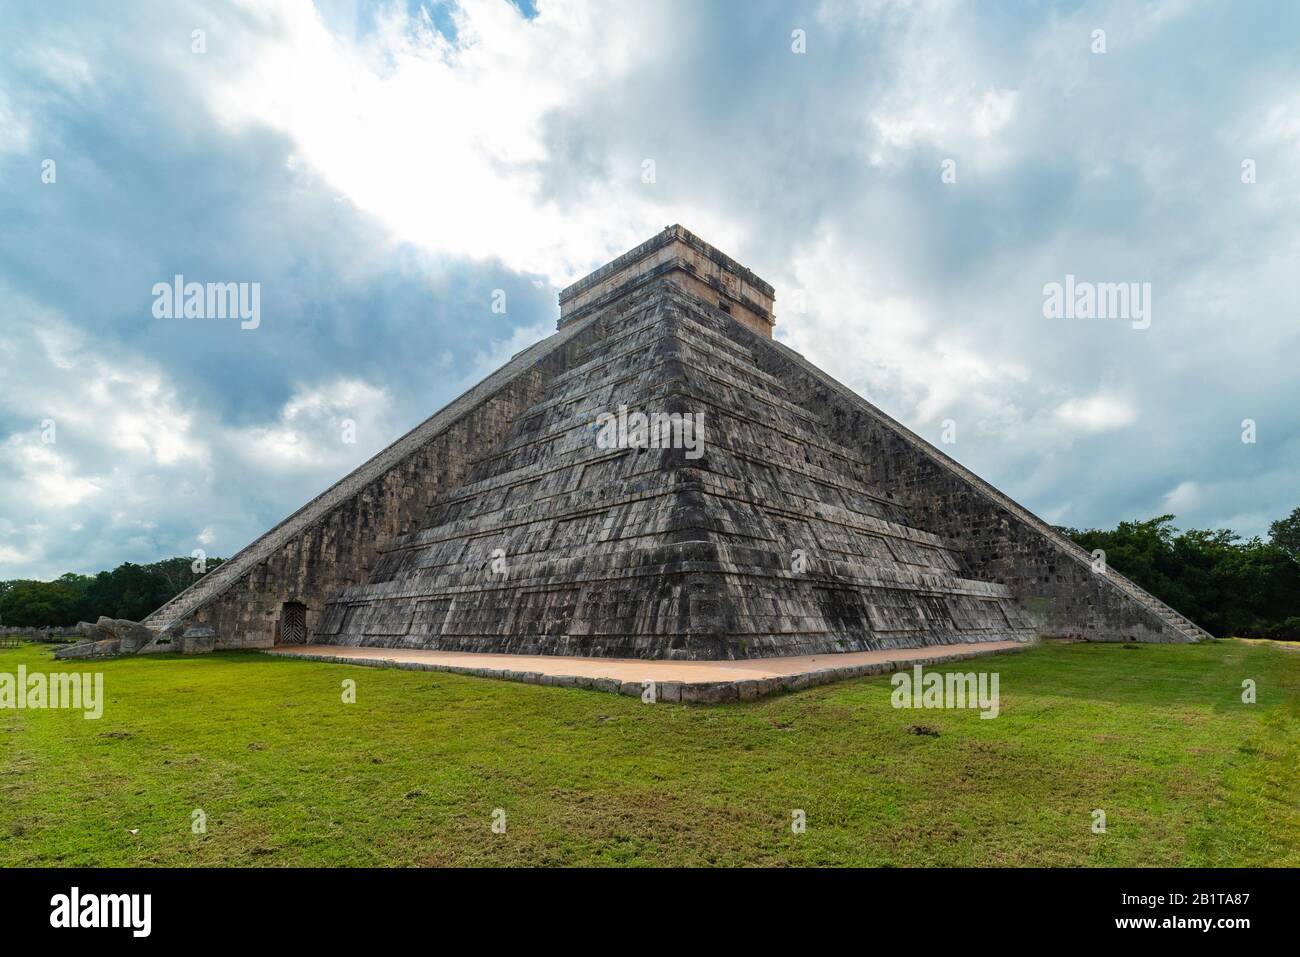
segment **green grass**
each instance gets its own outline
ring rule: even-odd
[[[645,705],[633,698],[441,674],[365,668],[234,653],[198,658],[150,657],[94,664],[53,662],[43,646],[0,651],[0,670],[103,670],[107,704],[98,722],[69,711],[0,711],[0,865],[631,865],[1300,865],[1300,650],[1228,640],[1199,646],[1049,645],[954,667],[1000,672],[1001,716],[981,721],[977,711],[894,710],[888,678],[863,679],[727,706]],[[357,682],[357,704],[342,704],[339,685],[348,677]],[[1242,678],[1257,681],[1258,704],[1240,703]],[[807,833],[791,834],[791,811],[806,810]],[[1092,809],[1106,810],[1107,833],[1091,833]],[[207,834],[190,831],[195,807],[207,812]],[[492,811],[507,812],[507,833],[491,833]],[[908,733],[915,724],[936,729],[938,737]]]

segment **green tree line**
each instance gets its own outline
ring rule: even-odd
[[[111,571],[102,571],[93,576],[67,573],[52,581],[16,580],[0,582],[0,623],[12,626],[70,626],[84,620],[94,622],[100,615],[139,621],[203,576],[192,570],[192,558],[177,557],[145,565],[123,563]],[[224,560],[210,557],[206,562],[206,571],[210,572]]]
[[[1145,521],[1121,522],[1115,530],[1060,529],[1088,551],[1103,550],[1108,565],[1218,637],[1255,637],[1300,641],[1300,507],[1287,517],[1271,523],[1268,542],[1256,537],[1246,540],[1229,529],[1181,531],[1173,526],[1174,515],[1163,515]]]

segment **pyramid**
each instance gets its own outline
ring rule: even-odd
[[[168,632],[199,625],[214,629],[218,648],[295,642],[476,652],[699,660],[815,654],[1055,637],[1101,640],[1192,641],[1207,637],[1202,630],[1078,548],[1047,525],[772,338],[774,289],[681,226],[673,226],[561,292],[559,328],[152,615],[147,624]]]

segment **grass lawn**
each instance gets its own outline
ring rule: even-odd
[[[101,670],[105,675],[105,710],[100,721],[69,711],[0,710],[0,865],[830,865],[1300,865],[1300,650],[1235,640],[1195,646],[1048,644],[1024,653],[955,664],[953,670],[995,670],[1000,673],[1001,715],[984,721],[978,711],[894,710],[888,677],[867,678],[726,706],[647,705],[629,697],[444,674],[378,669],[232,653],[195,658],[149,657],[91,664],[53,661],[47,646],[0,650],[0,672]],[[1245,677],[1257,683],[1258,704],[1240,702]],[[341,703],[341,681],[356,680],[356,704]],[[1091,833],[1093,808],[1106,811],[1107,833]],[[791,833],[793,809],[806,811],[806,833]],[[192,810],[206,812],[207,833],[192,833]],[[493,809],[505,809],[506,833],[491,832]],[[910,732],[921,724],[939,736]]]

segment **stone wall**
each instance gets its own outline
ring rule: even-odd
[[[1001,584],[971,579],[942,539],[913,527],[905,509],[864,482],[865,462],[826,437],[819,416],[788,403],[783,382],[756,369],[751,353],[722,334],[735,320],[665,275],[643,290],[641,309],[630,309],[522,414],[506,442],[485,448],[466,482],[439,499],[420,532],[389,539],[367,585],[339,591],[314,634],[316,642],[474,652],[691,659],[729,659],[1033,638],[1030,622]],[[601,445],[595,423],[616,409],[698,416],[703,442],[692,459],[683,448]]]
[[[309,637],[328,599],[343,587],[367,582],[380,548],[389,538],[419,529],[432,500],[462,482],[473,461],[504,438],[523,411],[537,401],[549,379],[569,366],[584,339],[601,334],[602,326],[594,317],[563,330],[527,350],[325,492],[146,619],[148,626],[174,635],[193,625],[213,628],[218,649],[268,647],[276,643],[282,607],[287,602],[301,602],[305,607]]]
[[[895,495],[907,506],[917,525],[952,542],[976,576],[1006,585],[1031,615],[1040,634],[1049,637],[1110,641],[1184,642],[1210,638],[1206,632],[1115,572],[1093,573],[1090,555],[1051,527],[787,347],[732,326],[732,335],[763,346],[754,351],[762,369],[783,381],[792,400],[822,415],[836,439],[859,450],[869,470],[866,481]]]
[[[76,626],[9,626],[0,624],[0,637],[12,637],[44,642],[55,642],[78,636]]]
[[[677,285],[721,310],[756,333],[771,338],[775,289],[748,269],[679,225],[674,225],[561,291],[559,329],[657,279],[667,277]]]
[[[1003,625],[1018,633],[1032,624],[1041,635],[1099,640],[1193,641],[1210,636],[1118,574],[1093,574],[1089,556],[1042,521],[769,336],[772,287],[678,226],[564,290],[560,331],[520,355],[299,510],[147,619],[153,630],[176,636],[193,627],[213,629],[217,648],[266,647],[277,642],[286,603],[304,606],[308,640],[324,622],[323,634],[370,636],[375,629],[340,605],[338,622],[324,617],[327,604],[349,604],[339,593],[369,584],[375,592],[355,595],[357,607],[398,598],[382,555],[392,541],[455,520],[429,508],[454,489],[483,498],[483,513],[522,508],[529,522],[546,487],[541,476],[522,483],[519,474],[541,454],[537,432],[548,410],[556,415],[557,434],[589,428],[589,420],[559,420],[633,398],[629,390],[646,372],[651,341],[609,357],[606,379],[582,383],[612,340],[632,335],[632,319],[655,303],[682,314],[657,337],[673,376],[647,385],[646,403],[684,396],[713,407],[728,431],[715,433],[717,453],[694,469],[701,490],[726,503],[744,499],[743,485],[773,492],[757,505],[781,512],[774,490],[797,497],[798,472],[819,498],[785,506],[785,523],[817,519],[827,540],[862,522],[894,525],[903,556],[878,555],[869,563],[885,567],[902,560],[921,583],[948,575],[942,590],[960,597],[978,586],[1003,609]],[[762,511],[749,518],[733,517],[710,531],[716,573],[747,569],[730,587],[743,594],[765,558],[729,537],[755,539]],[[791,628],[836,639],[847,613],[839,591],[822,589],[818,614]],[[773,594],[744,621],[685,630],[765,638],[771,627],[754,625],[797,599]],[[577,641],[569,606],[532,614],[545,587],[509,603],[502,614],[531,616],[527,626],[568,617],[567,625],[541,631]],[[992,607],[956,600],[944,606],[956,619],[997,618]],[[594,550],[557,539],[561,574],[573,561],[595,560]],[[625,639],[638,632],[615,618],[587,633]],[[915,538],[948,570],[919,561],[904,541]],[[466,561],[480,561],[486,537],[464,542]],[[834,565],[847,589],[859,585],[849,561]],[[629,495],[648,496],[644,476],[615,476],[633,482]],[[622,616],[632,604],[613,589],[608,603]],[[569,470],[594,489],[601,471]],[[713,599],[701,592],[698,618],[704,623]],[[885,608],[900,589],[896,581],[877,603]],[[881,620],[875,627],[898,632],[900,623]],[[482,634],[497,640],[506,630],[495,625]],[[760,461],[767,445],[778,452],[772,462]],[[462,583],[475,594],[484,593],[481,581]],[[726,658],[737,653],[724,643],[715,653]],[[873,515],[878,509],[903,510],[895,517]],[[689,545],[702,537],[697,527],[683,543]],[[789,529],[766,537],[786,542]]]

